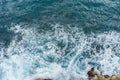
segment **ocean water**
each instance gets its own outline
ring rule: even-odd
[[[0,0],[0,80],[33,80],[38,77],[45,78],[49,78],[53,80],[87,80],[87,72],[90,68],[95,67],[95,70],[104,74],[112,75],[116,74],[120,74],[120,0]]]

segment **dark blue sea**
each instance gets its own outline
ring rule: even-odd
[[[33,80],[38,77],[43,78],[48,78],[54,80],[87,80],[87,72],[90,68],[94,67],[96,71],[101,72],[104,74],[112,75],[116,74],[120,74],[120,0],[0,0],[0,80]]]

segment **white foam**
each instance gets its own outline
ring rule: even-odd
[[[20,24],[10,29],[16,33],[21,33],[22,39],[21,41],[17,42],[17,37],[15,36],[14,40],[10,43],[9,47],[5,49],[1,49],[0,51],[2,54],[0,59],[1,59],[0,69],[2,69],[1,73],[4,75],[0,76],[0,80],[33,80],[38,77],[43,78],[49,78],[55,80],[68,80],[73,79],[71,80],[87,79],[87,72],[91,67],[95,67],[95,68],[99,67],[99,70],[103,71],[103,74],[108,74],[110,75],[115,74],[119,74],[120,69],[119,67],[120,63],[119,61],[120,59],[118,55],[119,55],[120,47],[119,49],[120,43],[120,33],[114,32],[108,32],[96,34],[92,34],[88,36],[78,28],[74,27],[64,28],[65,27],[58,24],[54,26],[53,27],[55,31],[43,33],[38,33],[35,29],[29,28],[30,29],[25,28],[21,28]],[[70,52],[66,54],[65,50],[69,48],[67,47],[70,47]],[[62,42],[60,43],[65,45],[61,47],[59,45],[58,47],[58,42]],[[94,55],[90,53],[92,49],[95,54]],[[98,47],[99,51],[95,48],[99,45],[102,47]],[[7,58],[3,55],[7,54],[8,58]],[[94,66],[89,63],[95,63],[95,65]],[[65,65],[68,65],[65,67],[61,67]],[[92,48],[92,46],[94,42],[94,46]]]

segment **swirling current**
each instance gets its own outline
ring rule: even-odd
[[[95,67],[95,69],[109,75],[120,74],[120,0],[0,0],[0,80],[33,80],[37,77],[44,78],[48,78],[54,80],[87,80],[87,72],[91,67]]]

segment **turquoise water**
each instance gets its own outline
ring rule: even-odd
[[[120,1],[118,0],[61,0],[1,0],[0,3],[0,80],[32,80],[38,77],[45,78],[50,78],[54,80],[87,80],[87,72],[91,67],[95,67],[96,70],[105,74],[113,75],[116,74],[120,74],[120,16]]]

